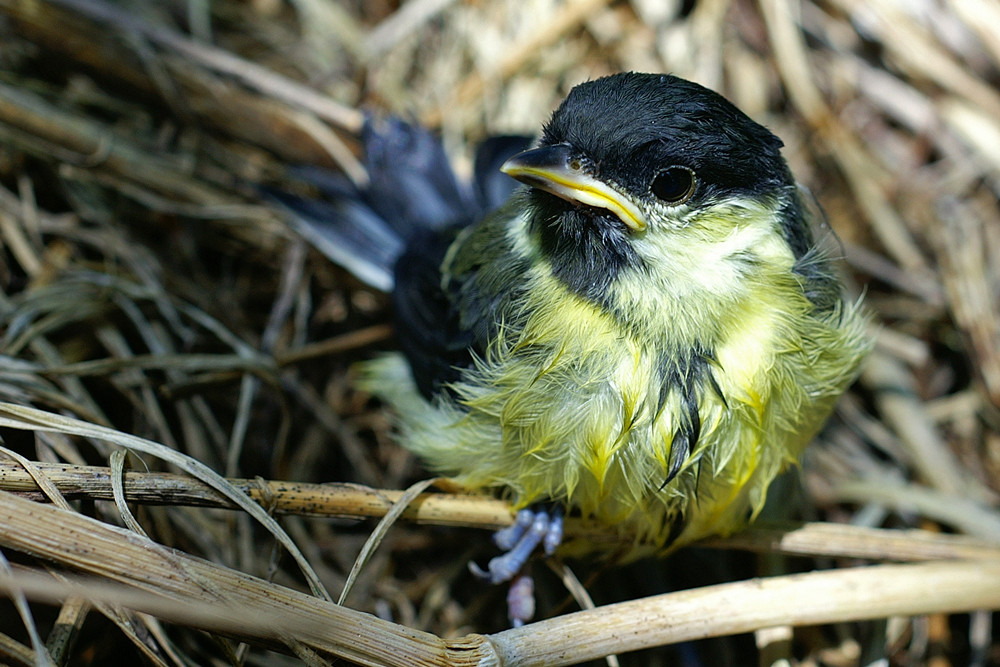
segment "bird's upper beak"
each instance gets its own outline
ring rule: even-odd
[[[524,151],[508,159],[501,167],[501,171],[522,182],[555,195],[568,201],[606,209],[618,216],[623,223],[633,231],[642,231],[647,227],[646,217],[626,196],[606,183],[586,173],[578,160],[574,158],[570,147],[563,143]]]

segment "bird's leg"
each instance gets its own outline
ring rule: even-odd
[[[475,576],[495,584],[513,580],[507,598],[509,614],[514,627],[519,627],[534,614],[533,583],[530,576],[519,574],[534,551],[541,545],[543,553],[547,556],[552,555],[561,542],[563,533],[563,518],[560,510],[556,508],[551,510],[537,509],[522,509],[517,513],[514,524],[495,533],[494,542],[504,553],[491,559],[485,571],[473,562],[468,566]]]

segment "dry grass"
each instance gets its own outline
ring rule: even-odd
[[[141,656],[153,664],[324,664],[335,656],[357,664],[569,664],[620,651],[622,664],[680,664],[693,650],[704,664],[862,665],[884,656],[893,665],[1000,665],[998,616],[1000,601],[1000,66],[1000,8],[990,0],[904,0],[482,1],[337,2],[329,0],[132,3],[129,13],[99,0],[0,1],[0,435],[7,454],[0,466],[0,583],[11,601],[0,605],[0,661],[11,664],[57,664],[94,664]],[[782,137],[796,176],[816,194],[844,245],[851,284],[879,318],[877,352],[803,466],[804,497],[795,517],[837,523],[755,530],[696,553],[620,568],[584,559],[571,563],[599,607],[573,615],[573,576],[559,564],[538,574],[541,623],[506,632],[502,593],[473,581],[464,564],[489,557],[486,532],[510,519],[504,504],[493,499],[445,495],[412,485],[427,476],[390,438],[387,414],[350,388],[349,363],[391,343],[383,295],[368,290],[307,246],[255,195],[261,182],[293,188],[286,165],[311,163],[363,179],[355,142],[363,106],[409,115],[437,128],[463,171],[476,142],[492,133],[532,133],[574,83],[627,69],[671,72],[716,88]],[[586,540],[609,539],[598,527],[576,523],[570,529]],[[720,636],[679,649],[625,651]],[[876,561],[925,561],[872,567]]]

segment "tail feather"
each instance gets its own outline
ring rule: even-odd
[[[503,203],[518,183],[498,171],[502,162],[529,145],[531,139],[521,136],[491,137],[481,145],[476,156],[474,180],[469,184],[457,178],[440,141],[426,129],[394,117],[376,118],[369,116],[362,131],[364,159],[370,182],[363,190],[358,188],[340,174],[309,166],[290,168],[290,175],[317,188],[323,199],[309,199],[272,189],[265,190],[264,195],[288,213],[289,220],[298,233],[331,260],[374,288],[387,292],[393,289],[394,266],[411,241],[436,231],[468,224]]]
[[[377,118],[369,116],[362,133],[362,139],[370,183],[363,195],[367,203],[405,238],[411,238],[419,230],[435,229],[454,225],[476,212],[477,204],[470,184],[460,182],[456,175],[440,141],[426,129],[395,117]]]
[[[264,194],[285,211],[290,224],[305,240],[336,264],[344,268],[361,281],[378,290],[389,292],[393,289],[393,267],[405,249],[406,241],[364,202],[354,196],[328,201],[304,198],[268,189]]]

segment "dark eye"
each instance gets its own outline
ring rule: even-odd
[[[693,171],[685,167],[673,166],[659,173],[655,176],[650,186],[651,192],[658,198],[667,203],[675,205],[686,201],[694,194],[696,183],[695,175]]]

